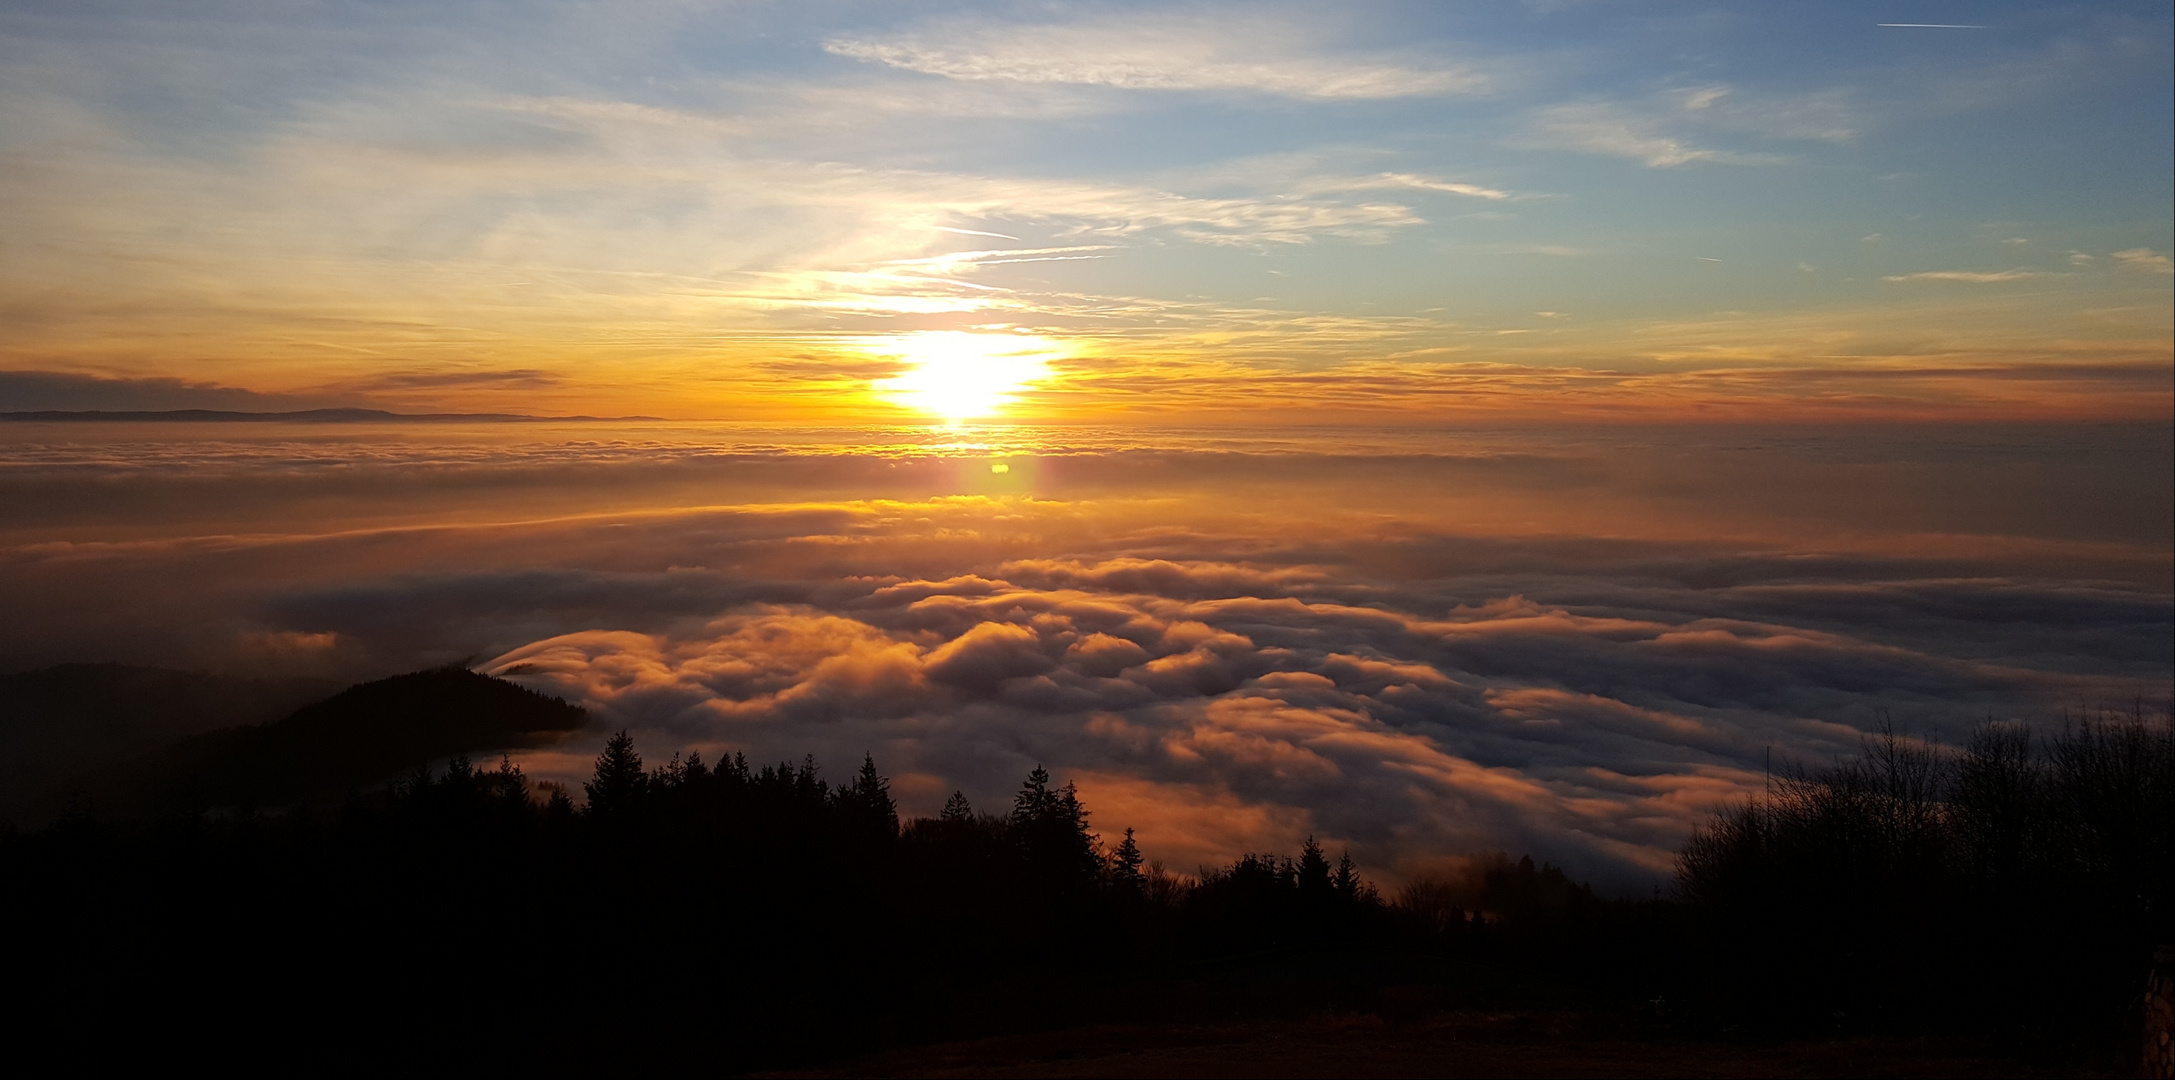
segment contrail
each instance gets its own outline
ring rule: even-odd
[[[1882,23],[1875,25],[1879,27],[1898,28],[1933,28],[1956,29],[1979,29],[1990,28],[1986,25],[1966,24],[1926,24],[1904,23]]]
[[[1019,240],[1020,238],[1006,234],[941,226],[935,226],[938,230],[957,234],[993,237],[1014,240]]]

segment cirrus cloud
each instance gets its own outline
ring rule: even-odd
[[[2056,275],[2017,268],[2008,270],[1987,272],[1956,270],[1928,271],[1905,274],[1883,276],[1882,281],[1894,283],[1921,281],[1939,281],[1981,284],[1998,284]]]
[[[823,43],[826,50],[840,56],[955,80],[1100,86],[1127,90],[1248,92],[1303,99],[1375,99],[1469,93],[1482,89],[1488,80],[1473,69],[1437,60],[1376,51],[1340,54],[1318,51],[1307,29],[1254,15],[1237,18],[1162,15],[1071,24],[1011,25],[949,25],[891,38],[836,37]]]

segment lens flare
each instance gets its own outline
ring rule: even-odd
[[[1067,354],[1053,342],[1027,335],[946,331],[931,331],[898,336],[869,347],[871,352],[911,362],[913,369],[878,383],[876,389],[896,402],[953,423],[1002,414],[1018,394],[1050,376],[1049,361]]]

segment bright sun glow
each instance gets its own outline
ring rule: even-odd
[[[951,423],[998,414],[1013,401],[1013,396],[1052,374],[1047,362],[1066,354],[1054,343],[1027,335],[933,331],[901,335],[870,347],[872,352],[912,362],[914,369],[877,384],[877,389],[904,405],[940,417]]]

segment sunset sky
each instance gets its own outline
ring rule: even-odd
[[[1988,719],[2051,725],[2075,709],[2167,699],[2175,683],[2174,19],[2167,4],[1323,4],[129,3],[15,1],[0,16],[0,409],[527,413],[531,421],[197,422],[7,418],[0,426],[0,674],[90,660],[353,681],[459,661],[585,705],[592,729],[520,759],[535,777],[574,784],[614,729],[659,758],[681,748],[850,766],[874,753],[908,814],[933,814],[954,789],[992,810],[1040,763],[1179,871],[1316,836],[1385,882],[1489,849],[1535,853],[1616,890],[1648,895],[1699,821],[1762,785],[1769,761],[1833,762],[1883,724],[1950,746]]]
[[[1026,5],[675,3],[65,3],[11,3],[0,20],[0,285],[11,332],[0,346],[0,408],[368,404],[404,409],[613,414],[788,422],[910,420],[1016,400],[1022,419],[1212,421],[1273,408],[1312,421],[1457,415],[2005,418],[2162,417],[2170,410],[2170,14],[2164,3],[1739,6],[1698,4]],[[966,397],[947,406],[895,377],[932,365]]]

